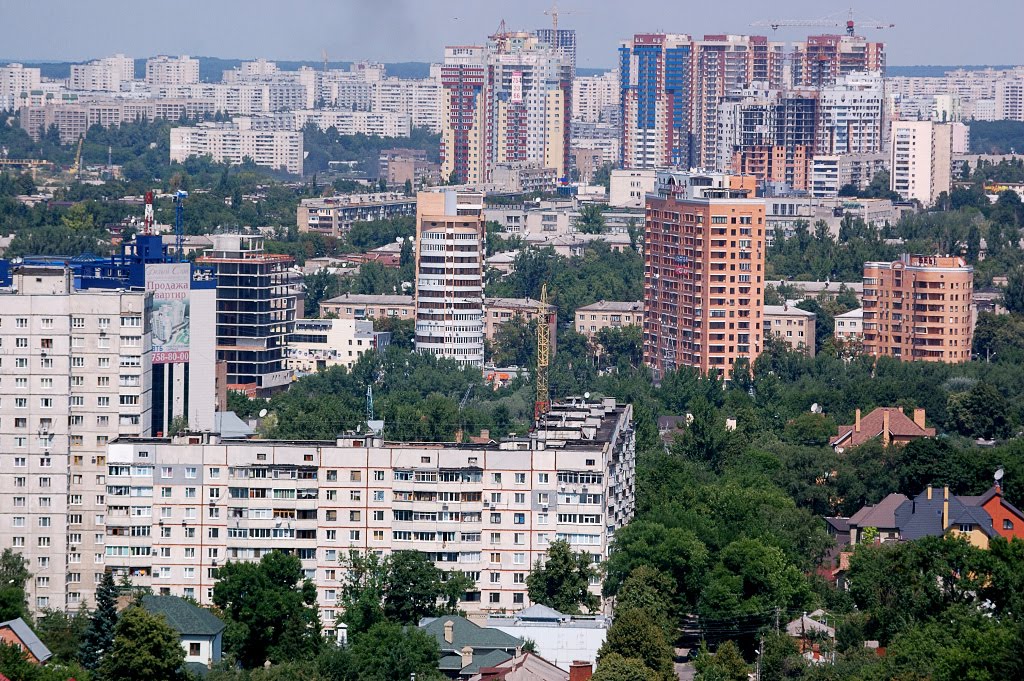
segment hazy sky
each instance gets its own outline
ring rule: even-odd
[[[325,48],[331,60],[439,61],[445,44],[480,43],[504,18],[510,28],[534,28],[551,25],[544,11],[552,5],[546,0],[0,0],[0,59],[47,60],[83,60],[120,52],[136,57],[167,53],[237,58],[318,59]],[[1024,20],[1024,2],[1017,0],[915,0],[776,0],[562,0],[560,26],[577,29],[579,66],[612,67],[618,41],[638,32],[664,31],[694,34],[772,32],[748,26],[754,20],[768,18],[816,18],[841,15],[853,4],[859,16],[896,24],[896,28],[865,33],[888,43],[889,64],[1011,64],[1024,62],[1020,33]],[[825,28],[779,30],[777,38],[791,40]]]

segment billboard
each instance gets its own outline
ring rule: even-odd
[[[187,263],[148,264],[145,268],[145,290],[153,292],[153,304],[151,316],[152,350],[152,364],[184,363],[189,361],[190,335],[190,296],[191,264]]]

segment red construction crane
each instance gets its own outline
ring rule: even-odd
[[[845,19],[840,14],[816,19],[769,19],[752,22],[751,27],[770,28],[774,31],[780,28],[797,27],[823,27],[834,28],[845,27],[847,36],[855,36],[857,26],[878,30],[894,28],[896,24],[870,19],[865,19],[855,22],[852,7],[847,13]]]

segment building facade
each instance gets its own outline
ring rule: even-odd
[[[973,269],[959,256],[933,256],[905,255],[895,262],[867,262],[864,267],[863,320],[863,349],[866,354],[891,357],[905,361],[920,361],[962,363],[970,360],[973,334]]]
[[[475,584],[459,605],[470,613],[497,612],[524,607],[528,602],[525,577],[553,540],[566,540],[575,550],[591,553],[596,564],[607,558],[611,539],[634,514],[635,447],[631,406],[579,399],[553,406],[530,437],[482,445],[410,444],[352,435],[325,442],[231,441],[212,435],[187,435],[173,439],[124,439],[109,446],[107,484],[135,492],[135,496],[108,497],[109,513],[119,531],[107,546],[108,568],[157,594],[189,597],[209,605],[218,567],[229,561],[256,560],[269,551],[282,550],[299,557],[307,577],[316,583],[321,620],[329,635],[336,625],[345,559],[349,550],[390,552],[401,549],[421,550],[441,568],[465,571]],[[130,503],[143,510],[129,515]]]
[[[320,303],[320,316],[334,315],[341,319],[381,319],[391,317],[401,319],[414,319],[416,306],[414,295],[372,295],[347,293]]]
[[[811,357],[815,356],[816,328],[816,314],[797,308],[794,301],[789,301],[783,305],[764,305],[764,323],[763,328],[765,335],[772,334],[792,349],[806,354]]]
[[[148,59],[145,68],[145,82],[152,89],[164,86],[173,86],[193,84],[199,82],[199,61],[186,55],[178,57],[159,56]]]
[[[655,194],[648,195],[645,226],[644,360],[659,376],[683,366],[698,368],[703,373],[714,371],[729,380],[736,362],[742,360],[751,365],[762,350],[765,246],[765,200],[754,198],[754,178],[714,174],[690,174],[674,171],[660,171]]]
[[[297,227],[300,232],[313,232],[333,237],[339,237],[348,232],[355,223],[390,219],[398,217],[413,217],[416,212],[416,200],[399,193],[386,193],[355,195],[342,195],[326,198],[302,199],[297,210]]]
[[[384,348],[390,338],[390,334],[380,334],[385,338],[379,339],[373,328],[373,322],[369,320],[341,319],[298,319],[288,341],[286,367],[297,374],[306,374],[336,366],[342,366],[351,369],[366,352]]]
[[[449,190],[442,192],[420,192],[417,197],[416,268],[416,325],[415,344],[417,351],[455,360],[464,365],[482,367],[484,360],[484,314],[483,281],[484,219],[482,193]]]
[[[41,79],[40,69],[36,67],[26,67],[19,63],[10,63],[0,68],[0,108],[17,108],[28,103],[32,91],[40,89]]]
[[[135,71],[134,58],[119,54],[83,64],[71,64],[68,85],[69,89],[74,90],[120,92],[122,83],[135,80]]]
[[[890,156],[891,179],[890,189],[908,201],[915,200],[926,206],[932,206],[942,193],[949,193],[951,185],[951,162],[952,130],[950,124],[941,124],[928,121],[893,121],[892,126]]]
[[[289,256],[264,253],[262,236],[234,234],[213,234],[214,247],[196,262],[215,269],[217,278],[217,302],[216,339],[218,360],[227,363],[228,388],[262,396],[284,387],[290,382],[291,376],[286,364],[288,338],[293,331],[296,314],[295,298],[288,288],[287,273],[295,260]]]
[[[170,132],[170,161],[180,163],[193,156],[210,156],[213,161],[232,164],[241,164],[247,157],[257,164],[301,176],[303,168],[303,138],[301,132],[277,131],[243,130],[236,127],[220,124],[202,124],[194,127],[181,126],[172,128]]]
[[[628,326],[643,327],[644,305],[643,301],[608,301],[602,300],[596,303],[577,308],[575,315],[575,330],[580,334],[591,338],[604,328],[612,328],[616,329]]]

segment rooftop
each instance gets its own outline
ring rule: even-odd
[[[182,598],[174,596],[166,596],[144,595],[142,601],[142,607],[151,614],[164,616],[170,626],[183,636],[215,636],[225,629],[225,624],[219,619],[207,610],[197,606]]]
[[[855,447],[882,435],[885,427],[886,414],[888,416],[888,433],[891,438],[909,439],[913,438],[934,437],[936,433],[934,428],[922,427],[904,413],[902,408],[896,407],[878,407],[853,425],[839,425],[838,433],[830,442],[831,446]],[[923,409],[921,415],[922,425],[924,422]]]
[[[20,618],[16,618],[11,620],[0,622],[0,629],[9,628],[14,633],[29,652],[41,663],[49,659],[52,655],[50,651],[42,642],[25,622]]]
[[[403,295],[380,295],[358,294],[347,293],[322,302],[328,304],[352,304],[375,305],[406,305],[411,306],[415,303],[413,296]]]
[[[875,527],[881,529],[893,529],[897,527],[895,516],[895,512],[898,507],[908,500],[904,494],[894,493],[887,496],[875,505],[866,505],[849,518],[849,527]]]
[[[602,300],[592,304],[577,308],[577,312],[585,311],[586,312],[629,312],[638,313],[643,312],[643,301],[610,301]]]
[[[791,301],[784,305],[764,305],[764,316],[796,316],[808,318],[815,318],[817,314],[798,308],[795,304],[790,304]]]
[[[856,308],[858,309],[851,310],[845,313],[839,314],[834,316],[834,319],[863,319],[864,312],[864,308]]]

